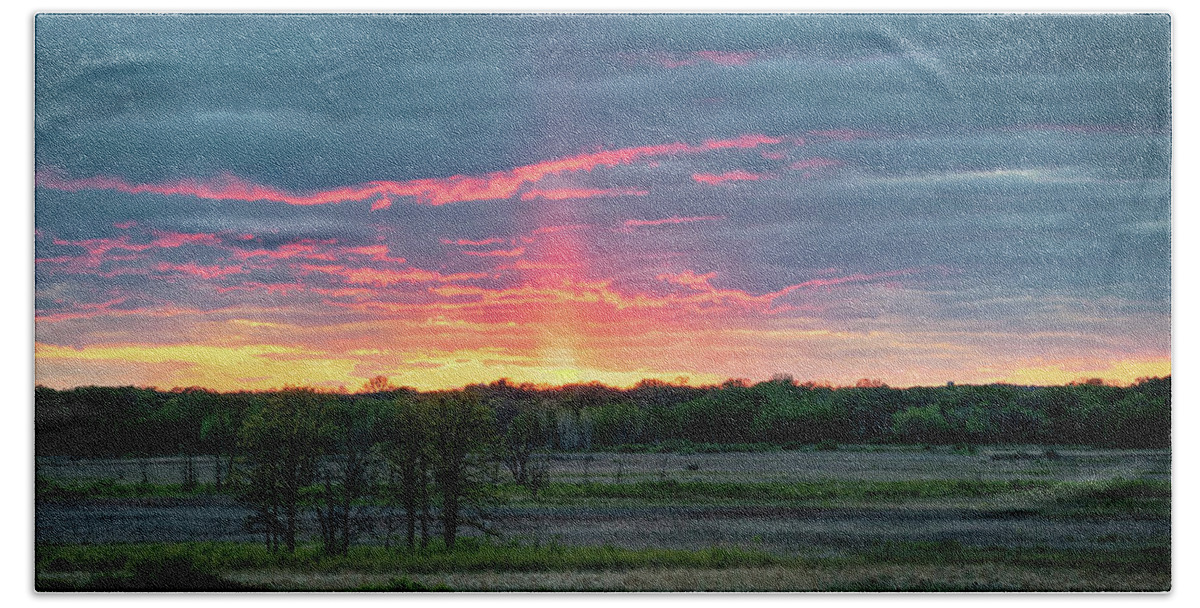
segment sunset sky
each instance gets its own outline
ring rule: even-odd
[[[39,16],[36,26],[35,381],[56,388],[84,385],[199,386],[225,390],[304,385],[355,390],[373,375],[426,390],[503,379],[551,384],[593,381],[626,386],[648,377],[699,384],[779,374],[842,385],[868,376],[895,386],[996,382],[1052,385],[1095,376],[1122,383],[1171,373],[1171,23],[1166,15],[974,16],[90,16]]]

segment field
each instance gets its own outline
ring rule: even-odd
[[[506,484],[489,520],[498,537],[473,537],[455,550],[396,551],[380,529],[363,537],[348,557],[322,557],[311,544],[292,557],[272,556],[243,524],[248,512],[228,496],[211,492],[215,462],[197,458],[198,488],[185,493],[179,485],[184,467],[182,459],[38,460],[39,496],[36,527],[38,588],[95,588],[135,580],[147,562],[170,558],[207,577],[196,579],[199,588],[302,589],[382,589],[827,590],[1164,590],[1170,587],[1170,451],[1045,448],[1035,445],[956,450],[948,447],[844,446],[834,451],[803,450],[690,454],[562,453],[550,459],[549,481],[535,500],[524,488]],[[380,506],[365,505],[364,513],[383,514]]]

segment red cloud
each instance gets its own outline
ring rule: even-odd
[[[752,148],[758,145],[780,143],[780,139],[752,133],[727,140],[709,140],[700,145],[674,143],[605,150],[545,161],[481,176],[456,176],[404,181],[380,181],[305,194],[296,194],[246,181],[230,174],[223,174],[213,179],[180,179],[157,184],[131,184],[119,178],[105,176],[77,179],[66,178],[59,171],[43,170],[36,173],[35,182],[38,187],[69,191],[92,190],[112,190],[133,194],[186,195],[208,200],[266,201],[300,205],[314,205],[373,200],[376,208],[385,208],[393,197],[413,197],[418,204],[439,205],[462,202],[513,198],[523,185],[535,183],[550,175],[630,164],[641,159],[730,148]]]
[[[748,172],[743,170],[735,170],[719,174],[696,173],[692,175],[693,180],[714,185],[729,181],[755,181],[761,179],[765,176]]]

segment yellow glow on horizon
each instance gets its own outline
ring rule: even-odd
[[[175,386],[200,386],[217,390],[237,390],[279,387],[285,385],[328,385],[335,381],[340,383],[351,377],[356,360],[339,357],[330,357],[321,352],[273,345],[252,345],[232,347],[183,344],[153,345],[94,345],[80,349],[35,343],[35,360],[42,362],[84,361],[109,363],[113,365],[130,364],[183,364],[184,368],[168,379]]]
[[[630,387],[642,380],[651,378],[671,382],[686,375],[694,385],[720,383],[723,377],[674,369],[652,370],[643,368],[627,371],[595,368],[557,361],[541,361],[491,348],[404,355],[376,350],[337,354],[266,344],[231,347],[208,345],[95,345],[79,349],[35,343],[35,359],[48,370],[56,365],[86,362],[115,370],[139,364],[183,364],[183,369],[151,384],[162,384],[161,389],[176,386],[199,386],[221,391],[270,389],[290,385],[358,388],[372,375],[384,374],[395,384],[426,390],[449,389],[506,378],[514,382],[556,386],[571,383],[599,382],[614,387]]]
[[[1139,378],[1150,377],[1164,377],[1170,375],[1172,363],[1170,357],[1147,359],[1130,359],[1110,362],[1106,367],[1097,366],[1094,362],[1088,362],[1092,365],[1080,365],[1073,362],[1064,362],[1048,363],[1044,365],[1019,368],[1002,378],[1001,382],[1023,385],[1061,385],[1083,379],[1100,378],[1110,382],[1126,385],[1131,384]]]

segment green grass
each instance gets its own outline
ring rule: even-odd
[[[608,546],[585,546],[497,544],[468,538],[449,551],[436,542],[426,549],[387,549],[376,546],[355,547],[345,556],[325,556],[316,545],[301,546],[295,554],[271,553],[261,545],[245,543],[142,543],[91,545],[42,545],[35,548],[39,590],[207,590],[216,591],[255,590],[227,579],[228,573],[273,569],[305,573],[426,574],[448,572],[544,572],[623,570],[645,568],[719,568],[764,566],[795,563],[797,559],[751,550],[717,547],[698,551],[663,549],[631,549]],[[438,590],[401,577],[384,584],[354,588],[359,591]],[[82,582],[66,583],[52,575],[81,572],[90,574]]]
[[[104,479],[89,481],[65,482],[37,478],[35,494],[37,500],[76,500],[88,498],[182,498],[218,494],[214,484],[194,484],[189,487],[179,484],[141,483],[128,483],[110,479]]]
[[[1035,568],[1069,567],[1088,571],[1114,573],[1169,572],[1171,563],[1169,545],[1126,549],[1090,549],[1083,551],[1042,547],[1022,548],[971,547],[952,541],[940,542],[905,542],[881,543],[850,559],[870,563],[891,563],[945,565],[990,563]]]
[[[598,500],[654,504],[770,504],[803,502],[836,503],[894,503],[907,500],[985,498],[1021,494],[1040,503],[1039,511],[1044,515],[1068,517],[1162,517],[1170,514],[1171,483],[1167,480],[1123,479],[1089,482],[1059,482],[1043,479],[989,480],[910,480],[888,481],[826,480],[799,482],[681,481],[672,479],[636,479],[626,483],[592,482],[550,482],[540,490],[537,502],[543,504],[587,504]],[[189,489],[177,484],[122,483],[110,480],[71,484],[38,479],[36,496],[40,500],[76,500],[88,498],[183,498],[216,494],[213,485],[198,485]],[[533,500],[527,488],[507,482],[493,488],[493,494],[501,504],[527,504]]]
[[[1171,502],[1171,486],[1169,481],[1137,479],[1133,480],[1116,479],[1103,482],[1089,482],[1074,484],[1060,484],[1051,503],[1043,509],[1045,515],[1061,517],[1107,518],[1158,518],[1170,516]]]
[[[553,502],[598,498],[611,499],[633,499],[654,502],[694,502],[715,501],[766,502],[822,500],[891,501],[909,499],[983,497],[1033,490],[1049,490],[1057,484],[1038,480],[917,480],[895,481],[818,481],[791,483],[768,482],[764,483],[657,480],[640,480],[621,484],[594,482],[574,483],[552,482],[540,491],[539,498]]]
[[[646,443],[624,444],[594,448],[594,452],[630,453],[649,454],[674,453],[684,455],[689,455],[703,453],[727,453],[748,452],[752,453],[769,452],[778,452],[787,449],[799,449],[802,445],[794,445],[782,446],[778,444],[762,442],[748,443],[711,443],[697,442],[681,439],[671,439],[655,444]]]
[[[380,582],[347,584],[347,591],[439,591],[447,588],[414,580],[414,576],[450,573],[647,571],[782,567],[860,573],[891,566],[961,568],[965,566],[1001,566],[1033,572],[1049,569],[1070,569],[1090,574],[1170,577],[1170,550],[1168,545],[1130,549],[1109,548],[1074,551],[1064,549],[971,547],[954,542],[903,542],[885,543],[834,558],[776,555],[753,550],[720,547],[698,550],[630,549],[607,546],[573,546],[484,542],[469,538],[451,551],[438,545],[418,550],[354,547],[347,556],[324,556],[316,546],[304,546],[294,554],[271,553],[260,545],[245,543],[168,543],[73,546],[42,545],[35,548],[39,590],[253,591],[259,589],[232,581],[230,576],[239,572],[289,572],[300,575],[335,575],[353,573],[387,577]],[[835,583],[827,590],[874,591],[895,589],[894,581],[867,577]],[[935,582],[926,590],[906,583],[905,590],[951,591],[964,589],[961,584],[951,587]],[[88,573],[84,578],[68,579],[68,573]]]

